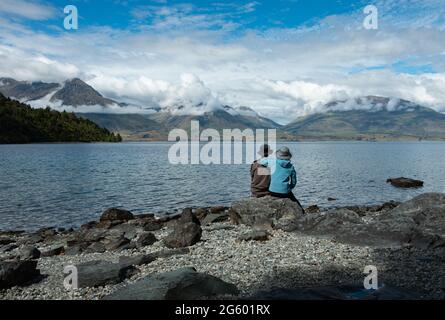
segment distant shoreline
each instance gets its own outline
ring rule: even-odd
[[[176,141],[170,141],[163,139],[152,139],[124,139],[120,142],[104,142],[100,141],[82,142],[65,142],[61,141],[49,142],[35,142],[13,143],[0,143],[0,145],[37,145],[42,144],[46,145],[61,144],[74,144],[72,145],[81,144],[109,144],[132,143],[152,143],[176,143]],[[374,140],[352,139],[308,139],[290,140],[286,140],[278,139],[277,142],[280,143],[284,143],[288,142],[292,143],[301,142],[445,142],[445,139],[421,139],[423,140],[415,139],[378,139]],[[207,143],[208,141],[201,140],[200,143]],[[246,141],[249,142],[255,142],[253,141]],[[223,141],[228,141],[226,140],[220,140]],[[195,141],[193,142],[198,142],[197,140]]]

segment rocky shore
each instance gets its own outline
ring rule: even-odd
[[[0,232],[0,299],[236,299],[445,299],[445,194],[428,193],[403,203],[390,202],[372,207],[358,206],[330,209],[311,206],[304,211],[289,200],[268,198],[247,199],[236,202],[230,207],[186,208],[181,215],[159,218],[149,214],[137,216],[126,210],[110,209],[104,212],[98,221],[92,221],[75,230],[47,228],[31,233],[8,231]],[[378,272],[379,290],[365,290],[363,286],[365,266],[375,266]],[[77,276],[77,289],[70,288],[66,277],[75,269]]]

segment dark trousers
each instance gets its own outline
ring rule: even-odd
[[[271,196],[281,198],[287,198],[294,202],[296,202],[302,209],[304,214],[305,212],[300,202],[299,201],[292,192],[285,194],[270,192]]]

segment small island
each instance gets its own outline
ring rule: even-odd
[[[73,113],[65,112],[59,112],[48,107],[44,109],[34,109],[29,106],[18,101],[7,98],[0,93],[0,144],[14,144],[46,142],[122,142],[120,134],[113,133],[106,129],[100,127],[92,121],[78,117]]]

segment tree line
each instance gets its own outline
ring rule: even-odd
[[[104,128],[100,127],[92,121],[78,117],[73,113],[64,111],[59,112],[48,107],[43,109],[35,109],[30,106],[8,98],[0,94],[0,143],[23,143],[46,142],[122,142],[121,134],[115,134]]]

